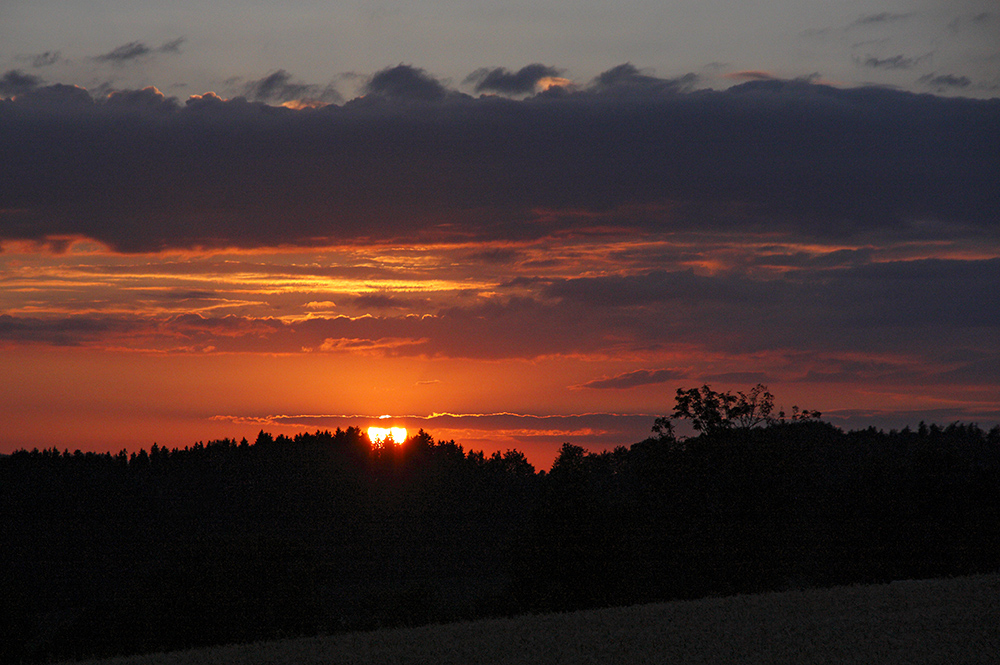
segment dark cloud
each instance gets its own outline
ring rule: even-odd
[[[14,106],[19,110],[23,109],[30,115],[34,113],[39,113],[50,118],[58,116],[65,117],[70,116],[77,121],[81,119],[80,113],[86,113],[92,111],[94,107],[94,102],[87,90],[76,86],[61,84],[35,87],[26,92],[19,95]],[[4,137],[0,137],[0,144],[5,143]],[[0,229],[0,236],[4,235],[2,229]],[[0,163],[0,172],[4,167]],[[0,124],[4,120],[0,118]]]
[[[606,77],[607,87],[514,99],[499,97],[474,98],[451,91],[421,70],[403,65],[375,74],[366,86],[370,97],[308,113],[206,94],[180,105],[154,91],[119,91],[95,103],[83,89],[43,85],[0,105],[0,179],[0,238],[33,240],[83,235],[125,252],[194,247],[301,245],[378,240],[522,241],[540,238],[698,231],[785,234],[800,238],[996,238],[1000,206],[995,186],[1000,177],[1000,106],[996,101],[943,98],[874,88],[839,89],[800,81],[750,81],[722,91],[679,91],[627,66]],[[283,74],[261,88],[268,95],[290,83]]]
[[[870,68],[887,69],[909,69],[916,65],[922,58],[912,58],[901,55],[884,58],[880,58],[873,56],[868,56],[862,61],[865,66]]]
[[[352,307],[376,311],[372,316],[312,316],[306,320],[285,320],[246,314],[208,317],[197,314],[145,318],[90,315],[44,319],[9,316],[0,320],[0,339],[22,343],[85,344],[156,350],[212,348],[220,352],[331,353],[354,350],[383,355],[493,359],[648,353],[675,343],[720,353],[806,353],[795,365],[808,381],[885,381],[936,380],[928,374],[914,375],[907,355],[965,368],[967,377],[979,360],[996,357],[994,340],[1000,332],[1000,310],[993,306],[1000,289],[1000,259],[984,260],[908,260],[804,271],[762,279],[737,272],[703,276],[684,271],[525,282],[536,289],[533,295],[510,297],[502,294],[436,309],[428,301],[379,292],[348,299]],[[596,389],[624,388],[684,378],[682,369],[646,369],[593,380],[581,386]],[[148,299],[162,301],[191,300],[224,302],[226,296],[198,290],[168,289],[149,291]],[[736,383],[769,382],[755,368],[737,366],[700,379]],[[874,355],[878,360],[820,362],[825,354]],[[329,309],[333,304],[325,302],[309,309]]]
[[[750,386],[760,383],[766,384],[771,381],[771,377],[764,373],[760,372],[727,372],[718,374],[711,374],[701,377],[703,381],[716,382],[729,385],[738,384],[742,384]]]
[[[31,91],[38,87],[42,82],[40,78],[23,72],[18,69],[9,70],[0,77],[0,97],[8,97],[22,95]]]
[[[131,42],[120,46],[107,53],[94,57],[96,61],[119,63],[137,59],[150,54],[154,50],[145,44],[140,42]]]
[[[33,67],[40,68],[50,66],[59,62],[62,60],[61,51],[46,51],[46,52],[28,57]]]
[[[108,106],[114,108],[153,111],[157,111],[165,113],[176,111],[179,107],[176,98],[166,96],[155,88],[149,87],[141,90],[131,90],[115,91],[109,94],[104,102]]]
[[[265,102],[282,102],[294,100],[311,100],[327,102],[341,102],[342,98],[333,86],[322,87],[317,85],[293,82],[291,75],[283,69],[279,69],[264,78],[246,83],[242,88],[242,92],[248,99]]]
[[[986,331],[1000,331],[1000,312],[990,305],[993,293],[1000,292],[1000,260],[961,261],[928,259],[845,266],[762,279],[738,273],[707,276],[688,271],[657,271],[636,275],[575,278],[553,281],[542,288],[542,294],[560,299],[551,309],[572,320],[574,309],[587,312],[581,319],[591,321],[614,339],[626,339],[637,348],[660,339],[697,339],[708,346],[738,352],[799,348],[858,349],[880,352],[935,348],[946,334],[949,346],[975,348]]]
[[[444,85],[428,74],[425,70],[407,65],[400,65],[379,71],[370,78],[364,88],[366,94],[393,99],[429,102],[440,101],[445,98],[448,92]]]
[[[944,74],[940,75],[934,74],[929,74],[921,77],[918,81],[937,90],[958,89],[963,89],[971,86],[972,82],[968,77],[949,74]]]
[[[512,72],[504,68],[496,68],[492,69],[484,68],[475,71],[465,79],[464,83],[475,83],[475,92],[493,92],[512,95],[529,94],[535,92],[538,83],[544,78],[561,76],[562,71],[556,68],[537,63],[533,63],[522,68],[516,72]]]
[[[44,319],[28,317],[16,317],[0,313],[0,341],[32,344],[39,343],[60,346],[78,346],[84,344],[104,341],[112,334],[126,334],[140,327],[143,323],[108,317],[92,317],[82,316],[58,319]]]
[[[727,74],[726,77],[732,79],[754,81],[765,81],[780,80],[773,74],[769,72],[757,70],[744,70]]]
[[[617,375],[613,377],[592,380],[581,385],[582,388],[601,389],[626,389],[638,386],[669,382],[686,377],[684,372],[673,369],[663,369],[653,370],[643,369]]]
[[[142,42],[134,41],[120,46],[107,53],[93,57],[97,61],[118,64],[140,59],[146,56],[156,53],[169,53],[173,54],[180,53],[180,47],[186,38],[180,37],[165,43],[156,49]]]
[[[942,382],[949,383],[995,385],[1000,382],[1000,355],[987,358],[981,358],[971,363],[964,364],[957,368],[943,373],[937,378]]]
[[[187,39],[183,37],[178,37],[176,39],[166,42],[159,47],[156,51],[163,53],[180,53],[180,47]]]
[[[699,77],[692,73],[673,79],[662,79],[643,72],[630,63],[625,63],[607,70],[596,77],[590,86],[596,90],[621,92],[625,90],[648,90],[652,89],[676,91],[689,90],[698,82]]]
[[[862,15],[851,24],[853,26],[862,26],[875,25],[899,22],[908,19],[913,16],[913,12],[900,13],[884,12]]]
[[[698,275],[690,270],[678,271],[655,271],[637,275],[570,278],[551,283],[542,290],[546,296],[586,303],[590,306],[621,308],[643,306],[667,302],[679,302],[695,298],[701,301],[741,302],[747,304],[758,302],[774,295],[755,291],[755,284],[749,280],[729,278],[716,278]]]
[[[414,300],[406,298],[401,298],[387,294],[374,293],[357,296],[351,300],[355,306],[365,309],[406,309],[411,307],[415,304]]]
[[[467,258],[473,262],[501,265],[513,263],[521,257],[521,253],[514,249],[501,247],[499,248],[491,248],[470,253]]]

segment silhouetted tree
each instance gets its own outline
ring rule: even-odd
[[[671,419],[689,419],[696,431],[713,434],[723,431],[735,429],[747,431],[757,426],[773,422],[774,397],[763,384],[758,384],[746,393],[739,391],[735,394],[728,392],[716,392],[706,384],[700,388],[678,389],[676,395],[676,402]],[[654,432],[673,432],[667,428],[670,420],[659,418],[654,425]]]

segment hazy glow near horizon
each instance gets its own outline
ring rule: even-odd
[[[407,437],[407,429],[400,427],[383,428],[375,427],[368,427],[368,436],[373,444],[381,444],[390,439],[397,445],[403,444]]]

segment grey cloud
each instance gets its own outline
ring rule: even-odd
[[[57,63],[62,60],[61,51],[48,51],[29,57],[33,67],[38,68],[46,67]]]
[[[89,342],[101,340],[107,335],[115,333],[128,333],[137,327],[136,322],[108,317],[95,318],[83,316],[51,320],[27,317],[16,317],[0,313],[0,340],[24,343],[42,343],[60,346],[76,346]]]
[[[584,383],[579,387],[595,389],[626,389],[638,386],[669,382],[685,377],[685,373],[675,369],[660,369],[654,370],[642,369],[617,375],[613,377],[593,380]]]
[[[951,30],[957,33],[965,29],[970,25],[976,28],[981,28],[987,26],[992,23],[997,19],[997,14],[989,12],[981,12],[973,15],[964,15],[955,17],[948,25]]]
[[[938,376],[938,380],[947,383],[978,384],[990,385],[1000,383],[1000,356],[979,359],[974,362],[965,364],[955,369],[943,373]]]
[[[880,58],[873,56],[868,56],[863,60],[863,64],[867,67],[871,68],[890,69],[909,69],[916,65],[922,58],[912,58],[901,55],[884,58]]]
[[[934,74],[929,74],[920,77],[919,82],[923,83],[937,90],[943,90],[956,88],[961,89],[967,88],[972,85],[972,81],[968,77],[949,74],[944,74],[940,75]]]
[[[111,92],[104,101],[106,105],[113,108],[130,109],[141,109],[151,111],[157,111],[165,113],[175,111],[180,107],[175,97],[167,97],[154,88],[150,87],[140,90],[127,90]]]
[[[734,72],[728,75],[729,78],[753,81],[769,81],[780,80],[771,73],[766,71],[746,70],[742,71]]]
[[[474,91],[479,92],[487,91],[513,95],[526,94],[534,92],[539,81],[547,77],[555,77],[560,75],[562,71],[554,67],[533,63],[522,68],[516,72],[512,72],[504,68],[496,68],[492,69],[484,68],[475,71],[465,79],[465,83],[475,83]]]
[[[187,39],[183,37],[178,37],[176,39],[166,42],[157,49],[158,52],[167,53],[180,53],[180,47]]]
[[[120,46],[107,53],[93,57],[96,61],[120,64],[139,59],[154,53],[180,53],[180,46],[186,39],[181,37],[164,43],[159,48],[153,48],[142,42],[134,41]]]
[[[851,24],[854,26],[862,26],[882,24],[898,22],[905,20],[913,16],[913,12],[898,13],[888,12],[882,12],[878,13],[862,15]]]
[[[21,95],[31,91],[40,86],[42,82],[39,77],[28,74],[16,69],[12,69],[7,71],[0,79],[0,97],[5,97]]]
[[[994,100],[953,99],[873,88],[838,89],[801,81],[752,81],[721,91],[683,90],[649,81],[628,66],[606,80],[644,83],[513,99],[501,97],[475,98],[450,91],[423,71],[403,65],[375,74],[367,86],[371,97],[307,113],[208,94],[181,105],[150,91],[119,91],[95,103],[85,91],[71,86],[41,86],[0,105],[0,178],[9,185],[0,190],[0,239],[38,239],[83,235],[125,252],[220,246],[311,245],[355,240],[447,240],[508,242],[591,233],[637,234],[685,231],[788,234],[798,238],[916,238],[997,237],[1000,206],[995,187],[1000,178],[1000,105]],[[266,91],[289,83],[279,76]]]
[[[566,279],[541,287],[544,294],[561,298],[555,308],[568,313],[577,308],[587,312],[582,318],[602,327],[613,337],[629,336],[633,344],[653,343],[658,339],[697,339],[705,344],[734,351],[815,347],[903,352],[940,346],[943,334],[954,348],[980,348],[983,340],[1000,332],[1000,312],[992,304],[995,293],[1000,293],[1000,260],[963,261],[930,259],[868,264],[762,279],[740,274],[696,275],[689,271],[655,272],[640,275]]]
[[[596,77],[591,85],[592,89],[603,91],[615,91],[619,92],[623,90],[656,88],[662,91],[666,90],[675,91],[690,90],[698,82],[699,78],[696,74],[690,73],[676,79],[662,79],[643,72],[630,63],[625,63],[607,70]]]
[[[280,69],[263,78],[246,83],[241,90],[248,99],[266,102],[280,102],[304,99],[328,102],[341,102],[342,98],[333,86],[322,87],[317,85],[293,82],[292,77],[287,71]]]
[[[61,84],[35,87],[17,97],[15,106],[19,109],[23,109],[29,114],[40,113],[50,117],[60,117],[73,116],[76,120],[80,119],[79,113],[86,113],[93,110],[94,102],[87,90],[76,86]],[[4,143],[3,137],[0,137],[0,144]],[[0,238],[4,234],[0,229]],[[0,165],[0,173],[4,167]],[[1,125],[4,119],[0,118]]]
[[[654,85],[660,80],[652,76],[641,73],[639,69],[630,63],[625,63],[607,70],[596,77],[594,83],[595,87],[604,88],[612,88],[621,85]]]
[[[367,94],[394,99],[423,101],[427,102],[440,101],[447,95],[447,89],[437,80],[428,74],[425,70],[404,64],[382,70],[373,75],[365,85],[364,89]]]
[[[151,48],[143,43],[139,42],[131,42],[118,47],[107,53],[94,57],[96,61],[119,63],[137,59],[147,55],[153,52]]]

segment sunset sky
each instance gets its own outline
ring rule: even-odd
[[[515,448],[546,469],[563,441],[598,450],[646,438],[655,417],[669,412],[678,386],[742,390],[765,382],[783,407],[815,408],[838,427],[900,427],[920,421],[1000,424],[1000,5],[992,0],[865,2],[819,0],[566,2],[216,2],[0,0],[0,453],[38,446],[115,452],[213,439],[374,425],[407,427],[487,452]]]

